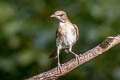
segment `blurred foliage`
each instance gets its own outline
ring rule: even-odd
[[[56,66],[56,60],[47,58],[55,47],[55,34],[58,23],[56,19],[51,19],[50,16],[53,13],[57,10],[62,10],[66,11],[70,19],[73,23],[77,24],[80,30],[80,38],[76,45],[75,45],[73,50],[76,52],[82,53],[92,48],[104,40],[106,37],[118,34],[120,31],[120,0],[63,0],[10,0],[0,0],[0,75],[0,79],[3,80],[23,80],[23,79],[44,71],[46,71]],[[74,80],[72,79],[79,80],[120,80],[120,45],[118,45],[110,50],[104,54],[89,62],[74,70],[66,75],[59,78],[59,80]],[[61,61],[62,63],[72,58],[74,56],[70,54],[61,54]]]

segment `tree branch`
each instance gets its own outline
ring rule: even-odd
[[[67,73],[79,66],[86,62],[87,62],[99,55],[108,50],[119,43],[120,43],[120,34],[116,35],[118,36],[113,37],[109,37],[104,41],[94,48],[86,52],[81,55],[79,55],[80,61],[81,62],[76,61],[75,58],[70,60],[67,62],[63,64],[62,65],[62,69],[60,73],[57,68],[57,67],[54,68],[50,70],[39,74],[31,77],[27,79],[24,80],[55,80],[59,77],[66,74]]]

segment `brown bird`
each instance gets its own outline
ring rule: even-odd
[[[56,32],[56,45],[57,49],[56,47],[57,52],[58,64],[58,68],[61,72],[61,66],[59,57],[60,51],[60,50],[65,49],[65,52],[69,53],[67,52],[69,52],[73,54],[74,56],[75,54],[76,60],[80,61],[79,60],[79,55],[78,55],[72,51],[72,46],[75,44],[79,37],[79,32],[78,27],[74,24],[72,24],[68,18],[66,13],[63,11],[57,11],[52,15],[49,17],[54,17],[55,18],[59,21],[59,25]],[[52,55],[54,55],[53,53]]]

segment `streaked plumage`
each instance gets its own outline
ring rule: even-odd
[[[57,51],[58,65],[59,69],[60,67],[60,63],[59,58],[60,50],[63,49],[67,50],[67,52],[69,52],[75,55],[77,60],[78,60],[78,55],[72,51],[72,46],[75,44],[79,37],[79,31],[78,27],[74,24],[71,23],[67,17],[66,13],[63,11],[57,11],[52,15],[50,16],[53,17],[54,17],[58,19],[59,23],[59,25],[56,32],[56,41]]]

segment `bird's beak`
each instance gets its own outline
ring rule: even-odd
[[[56,16],[54,13],[53,15],[49,16],[53,18],[53,17],[57,17]]]

